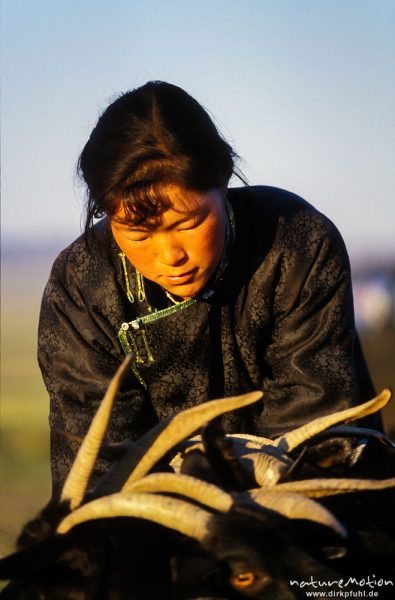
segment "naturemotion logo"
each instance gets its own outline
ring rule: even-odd
[[[394,588],[394,581],[383,578],[378,578],[374,575],[369,575],[366,577],[350,577],[342,579],[324,580],[314,579],[313,575],[309,580],[290,580],[290,587],[298,586],[301,589],[305,589],[306,597],[319,598],[379,598],[381,589],[386,588],[386,592],[390,588]]]

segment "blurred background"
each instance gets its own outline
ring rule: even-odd
[[[165,0],[70,0],[66,3],[43,0],[3,0],[1,8],[2,44],[2,323],[1,424],[0,555],[11,549],[20,526],[46,502],[50,493],[48,453],[48,400],[36,362],[36,333],[41,295],[52,264],[59,251],[79,235],[84,192],[75,175],[76,160],[99,114],[119,93],[157,78],[182,86],[209,110],[223,133],[242,157],[241,168],[251,184],[266,184],[288,189],[307,199],[337,224],[349,250],[353,271],[356,319],[376,389],[395,385],[395,197],[395,131],[394,108],[395,4],[394,0]],[[390,406],[384,413],[387,432],[395,430],[395,408]]]

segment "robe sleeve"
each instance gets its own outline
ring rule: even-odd
[[[303,211],[288,222],[283,222],[280,242],[281,268],[274,301],[272,338],[265,352],[265,361],[268,366],[268,375],[263,382],[264,400],[264,409],[259,418],[258,429],[269,435],[278,435],[325,414],[341,410],[373,398],[375,393],[363,356],[355,328],[349,260],[342,238],[333,224],[320,213]],[[381,417],[374,415],[359,423],[382,429]]]
[[[78,278],[63,252],[56,261],[43,296],[38,333],[38,359],[44,381],[50,397],[51,466],[54,497],[59,494],[80,445],[80,440],[84,436],[104,394],[123,357],[114,329],[106,318],[94,305],[89,303],[77,283]],[[135,439],[155,422],[155,414],[143,389],[136,387],[136,381],[131,372],[124,382],[114,404],[107,438],[112,442]],[[91,485],[110,465],[105,459],[99,459],[92,477]]]

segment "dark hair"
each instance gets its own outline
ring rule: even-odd
[[[121,95],[102,114],[79,158],[78,171],[87,186],[87,196],[85,233],[90,234],[94,218],[106,215],[112,217],[122,201],[127,217],[138,223],[155,215],[168,204],[165,191],[166,184],[174,184],[189,190],[204,191],[217,187],[226,186],[233,172],[245,183],[244,179],[235,168],[236,153],[220,134],[205,109],[185,91],[174,85],[160,81],[151,81],[140,87]]]

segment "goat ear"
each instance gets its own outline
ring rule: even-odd
[[[240,491],[251,488],[256,486],[256,482],[242,466],[235,454],[232,439],[226,437],[220,418],[216,418],[209,422],[202,430],[202,439],[205,451],[213,471],[216,475],[222,488],[227,491]]]
[[[33,545],[43,542],[52,537],[59,523],[69,512],[69,507],[67,502],[58,503],[55,499],[49,502],[34,519],[28,521],[22,530],[17,540],[17,547],[19,551]]]
[[[188,452],[183,459],[180,471],[182,474],[191,476],[216,485],[220,485],[221,482],[219,481],[217,476],[213,470],[211,465],[205,453],[199,449],[195,449]]]
[[[78,539],[73,541],[73,535],[56,536],[14,553],[0,560],[0,580],[10,580],[22,582],[27,584],[39,581],[61,581],[70,582],[81,577],[89,577],[97,567],[95,561],[91,559],[91,550],[94,549],[94,544],[87,548],[78,543]]]
[[[328,439],[316,442],[304,448],[303,462],[309,464],[310,466],[325,470],[330,470],[331,474],[342,474],[356,465],[364,449],[364,444],[361,444],[361,441],[355,438],[332,437]]]
[[[309,554],[320,560],[330,560],[342,558],[347,554],[347,543],[338,535],[332,530],[319,524],[306,520],[291,519],[287,521],[287,526],[292,535]]]
[[[65,539],[59,536],[40,542],[29,547],[15,552],[10,555],[5,557],[0,560],[0,580],[27,579],[31,576],[36,577],[38,573],[43,572],[47,569],[53,566],[65,550]]]
[[[309,439],[302,445],[303,449],[298,455],[298,447],[291,455],[296,455],[298,463],[319,469],[330,470],[331,474],[349,474],[351,469],[358,472],[358,478],[370,478],[372,474],[372,465],[374,465],[374,478],[389,478],[395,473],[395,444],[384,433],[372,429],[343,425],[331,428],[317,435],[315,439]]]

